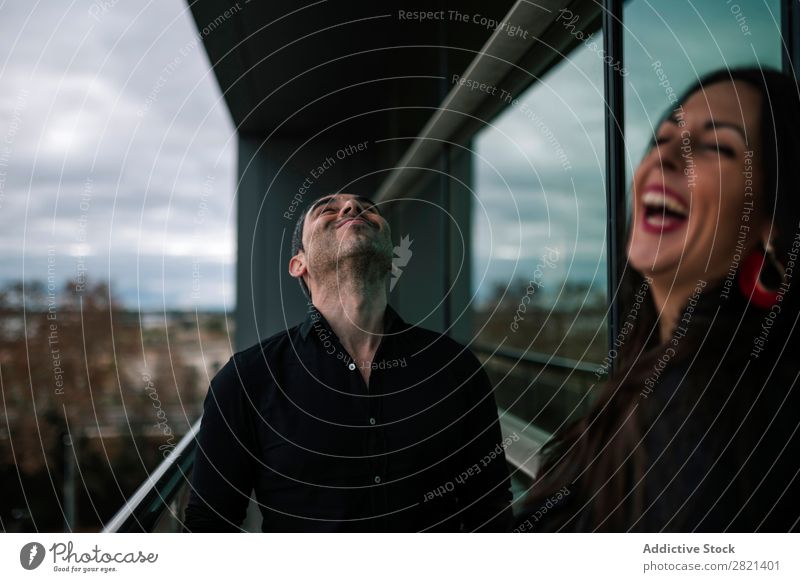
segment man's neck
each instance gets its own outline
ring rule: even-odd
[[[384,331],[383,326],[384,316],[387,304],[387,297],[385,281],[356,281],[340,272],[340,276],[324,285],[314,285],[312,292],[312,301],[317,310],[323,315],[342,344],[352,357],[361,361],[371,361],[380,343]]]

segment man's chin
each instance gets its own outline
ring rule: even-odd
[[[388,256],[382,253],[365,251],[361,252],[355,252],[337,255],[336,262],[341,265],[346,263],[350,264],[361,263],[369,264],[374,263],[377,265],[385,263],[389,269],[391,266],[391,257]]]
[[[354,268],[358,271],[362,272],[378,270],[389,272],[391,267],[392,256],[390,252],[388,255],[384,249],[377,248],[371,245],[366,245],[347,249],[347,250],[338,254],[336,260],[338,269],[347,268]]]
[[[391,262],[392,254],[392,249],[390,246],[381,244],[376,240],[360,237],[358,239],[347,241],[339,247],[337,255],[338,259],[356,259],[360,257],[366,257],[376,259],[382,257]]]

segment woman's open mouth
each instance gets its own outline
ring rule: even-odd
[[[642,223],[646,231],[660,234],[673,231],[683,226],[688,218],[689,210],[688,206],[678,194],[666,188],[654,187],[648,187],[641,198],[643,210]]]

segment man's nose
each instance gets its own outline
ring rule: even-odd
[[[362,205],[355,199],[349,199],[344,204],[341,211],[343,215],[358,214],[363,211]]]

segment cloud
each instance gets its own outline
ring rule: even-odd
[[[115,289],[127,300],[140,299],[146,307],[188,305],[186,289],[192,282],[192,261],[208,260],[221,275],[204,288],[203,304],[220,306],[233,287],[234,238],[235,132],[185,1],[169,0],[149,4],[76,2],[69,6],[55,0],[47,0],[34,5],[6,3],[0,10],[3,91],[0,101],[0,143],[11,135],[0,193],[0,241],[7,257],[0,264],[0,282],[41,276],[47,250],[54,247],[63,261],[85,252],[90,277],[113,276]]]

